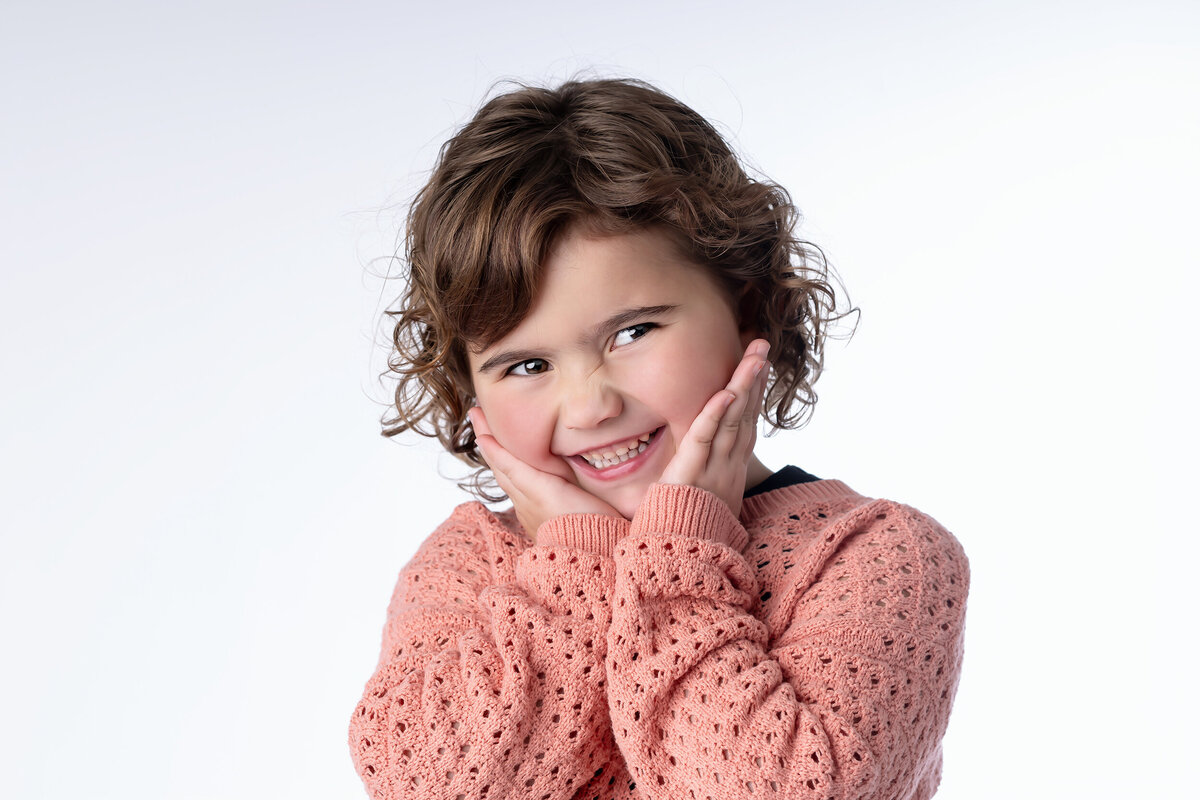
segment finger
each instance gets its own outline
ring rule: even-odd
[[[766,387],[769,381],[769,364],[763,366],[750,393],[743,419],[743,424],[737,441],[732,451],[734,456],[744,461],[748,461],[757,439],[759,417],[762,407]]]
[[[747,347],[746,359],[752,363],[749,371],[752,376],[741,397],[730,408],[723,423],[728,432],[714,444],[714,453],[727,453],[731,460],[745,461],[749,458],[756,440],[758,419],[766,386],[769,380],[770,364],[766,357],[770,345],[765,340],[757,339]],[[739,383],[739,376],[735,375],[730,384]]]
[[[768,363],[766,357],[769,346],[765,340],[758,339],[751,342],[733,374],[726,388],[737,394],[750,394],[757,388],[759,376]]]
[[[482,434],[476,431],[476,443],[482,454],[486,465],[493,475],[503,491],[512,498],[515,488],[504,466],[505,462],[510,464],[513,458],[490,434]]]
[[[746,412],[751,421],[757,424],[757,419],[761,411],[766,389],[770,379],[771,363],[764,358],[763,364],[756,377],[756,382],[751,391],[751,398]]]
[[[473,428],[477,446],[483,455],[486,464],[493,473],[505,494],[512,498],[514,493],[514,487],[508,474],[510,467],[506,469],[505,464],[511,465],[516,459],[506,450],[492,434],[486,420],[482,407],[476,406],[470,409],[467,414]]]
[[[481,407],[475,406],[468,410],[467,415],[477,438],[481,435],[491,435],[491,431],[487,424],[485,415]]]
[[[484,456],[486,463],[506,493],[512,498],[516,495],[526,495],[525,486],[530,477],[525,473],[536,472],[524,462],[512,454],[489,432],[482,432],[476,429],[476,442]],[[482,422],[482,431],[487,431],[487,425],[480,410],[473,408],[474,417]]]
[[[475,443],[477,447],[483,455],[484,460],[488,462],[490,469],[490,464],[484,444],[481,437],[492,435],[487,425],[485,417],[481,408],[476,405],[467,411],[467,417],[471,425]]]
[[[493,472],[499,471],[503,473],[510,483],[520,490],[526,484],[536,479],[536,476],[545,474],[537,471],[505,449],[492,434],[477,435],[477,441],[483,449],[489,465]]]
[[[732,452],[739,452],[757,428],[757,422],[762,400],[762,391],[767,379],[768,365],[764,360],[755,364],[753,381],[740,398],[741,402],[735,402],[727,413],[727,422],[735,441],[731,446]],[[737,418],[732,416],[737,411]]]
[[[770,369],[770,362],[764,360],[757,363],[755,367],[753,381],[746,391],[746,402],[742,411],[743,423],[754,426],[761,411],[766,387],[769,381]]]
[[[736,398],[730,391],[722,390],[712,397],[697,416],[677,448],[675,454],[661,478],[662,482],[689,484],[694,482],[703,473],[708,461],[714,439],[717,435],[722,417],[729,405]]]
[[[757,373],[757,366],[766,362],[766,350],[768,346],[765,340],[757,339],[748,345],[746,350],[734,371],[726,388],[736,393],[752,389]]]
[[[713,448],[714,452],[725,454],[738,451],[745,440],[747,429],[752,429],[756,423],[761,382],[767,363],[764,356],[765,340],[756,340],[748,346],[745,356],[739,364],[726,388],[735,394],[735,398],[723,415]]]
[[[485,434],[480,441],[484,444],[494,473],[497,468],[503,473],[510,486],[522,497],[550,500],[559,496],[563,490],[570,491],[577,488],[562,477],[539,469],[529,464],[507,450],[490,434]]]

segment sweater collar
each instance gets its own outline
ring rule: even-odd
[[[795,484],[748,497],[743,500],[740,517],[743,524],[786,510],[794,510],[798,504],[802,504],[849,497],[863,497],[839,480],[819,480],[817,481]]]

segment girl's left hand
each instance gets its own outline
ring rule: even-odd
[[[756,439],[758,414],[767,382],[767,355],[770,345],[764,340],[758,339],[751,342],[726,388],[714,395],[697,416],[660,478],[661,483],[691,485],[711,492],[725,501],[735,516],[739,514],[746,483],[747,470]]]

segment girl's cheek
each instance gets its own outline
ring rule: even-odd
[[[527,449],[533,427],[529,417],[516,413],[513,404],[502,402],[492,402],[483,406],[488,422],[493,434],[506,449],[515,454]]]
[[[736,364],[727,368],[723,363],[715,361],[711,355],[706,359],[700,358],[692,362],[698,367],[685,374],[675,374],[663,382],[660,393],[668,407],[675,415],[691,420],[695,418],[714,395],[727,386]]]
[[[551,454],[549,450],[553,423],[531,403],[526,399],[491,397],[487,402],[481,401],[489,425],[498,442],[512,454],[529,465],[545,470],[561,460]]]

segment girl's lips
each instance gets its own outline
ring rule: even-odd
[[[646,447],[642,452],[617,465],[601,469],[595,467],[580,455],[570,457],[569,461],[577,470],[591,479],[603,481],[616,480],[627,476],[640,469],[652,454],[657,451],[665,426],[654,430]]]

